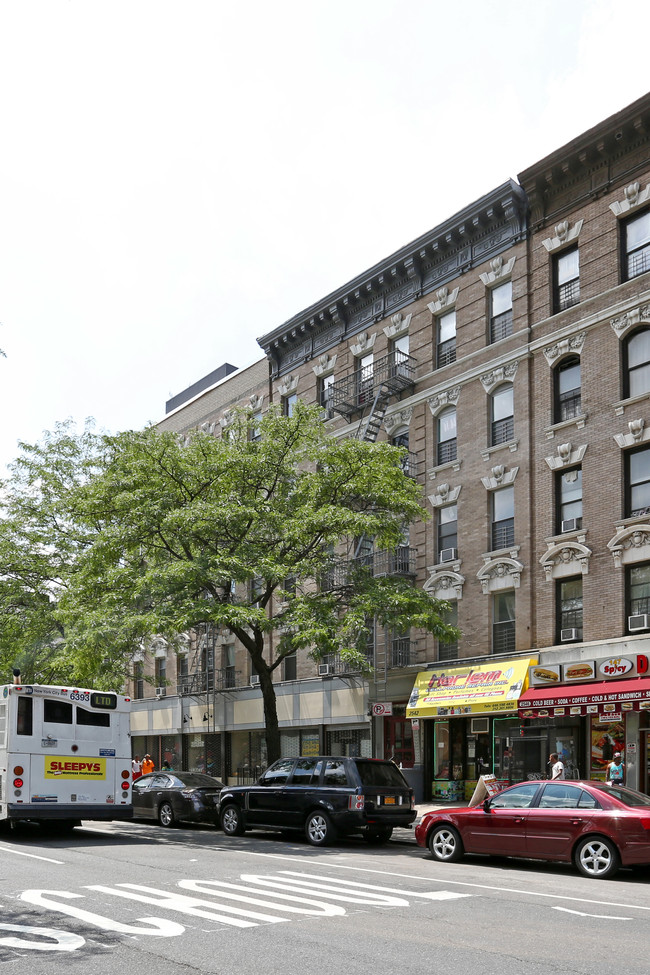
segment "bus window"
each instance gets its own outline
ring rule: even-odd
[[[78,725],[105,727],[110,727],[110,714],[105,712],[97,712],[89,711],[77,705],[76,712],[76,721]]]
[[[17,707],[17,735],[31,736],[33,732],[33,699],[26,697],[19,697]]]
[[[6,734],[7,712],[7,706],[5,702],[0,702],[0,747],[6,747]]]
[[[61,724],[72,724],[72,704],[65,701],[44,698],[44,721],[47,722]]]

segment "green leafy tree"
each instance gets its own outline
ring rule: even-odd
[[[317,659],[333,653],[360,671],[369,667],[365,651],[373,622],[402,632],[415,627],[445,640],[458,635],[440,619],[444,605],[399,575],[373,576],[364,559],[354,559],[359,538],[372,539],[376,550],[400,552],[406,526],[424,517],[419,487],[400,469],[401,451],[391,445],[328,437],[317,409],[299,405],[290,418],[272,409],[262,421],[242,412],[220,440],[199,431],[186,438],[153,429],[101,437],[88,431],[77,439],[63,427],[40,448],[28,448],[11,485],[12,504],[7,521],[20,536],[23,561],[32,550],[40,557],[37,592],[48,594],[45,633],[39,637],[37,613],[32,613],[29,646],[44,644],[56,672],[99,687],[128,673],[134,652],[155,634],[173,644],[205,624],[231,632],[248,651],[259,678],[265,717],[268,760],[280,756],[280,740],[273,675],[286,656],[302,649]]]
[[[318,410],[300,405],[289,418],[272,409],[261,421],[244,413],[238,414],[227,436],[218,439],[198,431],[187,439],[151,428],[106,439],[102,469],[78,491],[75,512],[88,538],[60,604],[70,640],[81,648],[91,634],[98,647],[109,634],[122,647],[154,633],[171,640],[206,623],[231,632],[248,651],[261,683],[269,761],[279,757],[280,742],[273,674],[287,655],[305,648],[316,659],[332,652],[360,669],[369,666],[364,652],[372,619],[399,632],[418,627],[446,640],[458,634],[441,620],[443,605],[398,575],[378,578],[353,558],[356,539],[371,538],[378,549],[394,551],[402,542],[406,525],[424,517],[418,486],[400,469],[401,451],[388,444],[327,437]]]

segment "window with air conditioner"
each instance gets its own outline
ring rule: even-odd
[[[574,642],[582,640],[583,634],[583,605],[582,576],[573,578],[557,580],[557,619],[559,642]]]
[[[582,498],[582,473],[581,466],[556,473],[556,507],[557,521],[556,532],[561,533],[576,531],[582,528],[583,503]]]
[[[453,561],[457,556],[458,533],[457,530],[457,504],[453,504],[444,506],[438,509],[437,517],[438,527],[438,563]]]
[[[650,615],[650,563],[641,563],[637,565],[629,566],[626,570],[626,600],[627,632],[636,632],[649,629]]]
[[[318,675],[322,677],[323,676],[327,676],[332,673],[332,669],[331,664],[327,663],[322,663],[318,665]]]
[[[250,686],[254,687],[259,685],[260,681],[259,675],[257,674],[251,674],[250,679]]]

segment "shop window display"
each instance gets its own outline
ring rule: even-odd
[[[611,722],[600,722],[592,719],[591,730],[591,766],[590,779],[604,779],[607,766],[617,751],[625,755],[625,730],[623,721]]]

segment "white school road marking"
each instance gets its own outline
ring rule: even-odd
[[[334,870],[347,870],[403,879],[410,881],[416,880],[428,883],[490,891],[501,893],[511,893],[535,897],[559,900],[610,907],[616,907],[631,911],[639,911],[650,912],[650,906],[591,899],[591,898],[539,892],[528,889],[511,888],[494,885],[456,881],[450,879],[427,876],[423,877],[413,873],[407,874],[345,865],[328,859],[324,860],[315,860],[318,866],[328,867]],[[295,857],[283,854],[272,854],[255,851],[238,850],[239,855],[255,856],[265,858],[282,860],[304,864],[304,857]]]

